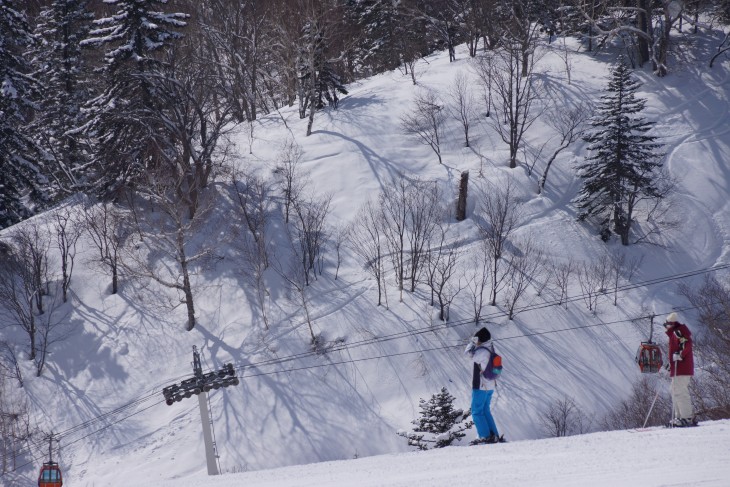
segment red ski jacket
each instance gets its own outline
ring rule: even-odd
[[[673,377],[676,375],[694,375],[694,371],[693,354],[691,332],[687,326],[678,322],[672,327],[666,330],[666,333],[669,338],[669,346],[670,376]],[[680,352],[681,360],[674,363],[673,356],[676,352]],[[683,340],[684,346],[680,346]]]

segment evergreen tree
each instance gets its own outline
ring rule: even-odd
[[[654,124],[640,115],[647,101],[636,96],[640,83],[632,77],[630,69],[623,60],[611,70],[611,77],[606,91],[597,109],[597,114],[591,123],[593,130],[583,139],[590,144],[588,148],[591,154],[578,166],[579,176],[584,180],[582,188],[574,202],[579,210],[579,221],[591,217],[596,218],[600,227],[600,234],[604,240],[608,240],[612,231],[620,236],[623,245],[629,245],[629,236],[637,203],[644,198],[662,198],[657,182],[662,162],[658,149],[662,146],[656,142],[657,137],[646,134]]]
[[[28,133],[27,126],[35,107],[31,100],[38,89],[37,81],[31,76],[31,66],[23,54],[33,40],[31,32],[24,13],[19,9],[17,0],[0,0],[0,228],[7,227],[29,216],[34,206],[43,203],[46,199],[44,192],[45,179],[42,174],[43,152]]]
[[[472,427],[473,421],[464,421],[471,415],[470,411],[465,412],[460,409],[455,409],[453,405],[455,399],[444,386],[439,393],[433,395],[429,401],[422,399],[418,402],[421,410],[421,418],[411,421],[415,426],[412,432],[398,431],[399,435],[407,438],[409,446],[415,446],[420,450],[427,450],[430,443],[435,448],[442,448],[448,446],[464,437],[464,431]]]
[[[350,23],[354,25],[360,35],[354,54],[356,66],[361,75],[367,76],[380,72],[397,68],[400,63],[396,49],[399,28],[397,24],[399,15],[397,3],[392,0],[346,0],[347,17]]]
[[[53,0],[49,6],[41,12],[36,30],[39,40],[34,61],[37,67],[36,76],[43,84],[42,94],[38,102],[40,109],[39,115],[34,122],[35,132],[50,155],[49,174],[51,181],[51,190],[54,196],[72,193],[85,187],[85,170],[88,162],[89,150],[79,132],[82,125],[81,107],[88,95],[85,80],[87,75],[85,57],[82,53],[80,43],[88,34],[93,16],[87,9],[88,0]]]
[[[89,38],[81,42],[83,46],[107,49],[104,55],[104,65],[100,72],[106,81],[106,85],[102,93],[90,101],[86,107],[89,119],[85,127],[96,140],[96,160],[97,164],[96,191],[103,195],[109,195],[140,180],[147,168],[155,165],[158,148],[154,142],[155,135],[164,131],[164,122],[158,102],[157,86],[164,74],[163,66],[157,53],[182,36],[177,30],[185,26],[186,14],[160,12],[154,8],[168,4],[167,0],[104,0],[108,4],[117,6],[118,10],[111,16],[93,21],[97,28],[90,31]]]

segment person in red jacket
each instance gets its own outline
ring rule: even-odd
[[[692,334],[688,327],[678,321],[677,313],[673,312],[668,315],[664,324],[669,341],[669,371],[672,378],[672,385],[671,389],[673,408],[671,426],[692,426],[697,424],[689,392],[689,386],[690,380],[694,373],[693,347]]]

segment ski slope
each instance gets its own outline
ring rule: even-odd
[[[199,475],[162,482],[144,483],[150,487],[343,487],[414,487],[441,487],[455,485],[497,485],[513,487],[541,486],[550,487],[600,487],[633,486],[652,487],[667,486],[728,487],[730,480],[730,421],[706,422],[695,428],[675,429],[652,428],[642,431],[618,431],[540,440],[529,440],[504,444],[467,447],[449,447],[439,450],[378,456],[211,477]]]

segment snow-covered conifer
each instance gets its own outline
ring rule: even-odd
[[[636,96],[640,83],[632,77],[631,70],[622,60],[612,71],[606,92],[601,98],[596,115],[591,123],[593,128],[583,139],[590,144],[588,148],[591,154],[578,166],[579,176],[584,180],[582,188],[575,200],[581,220],[592,217],[597,219],[602,238],[607,241],[612,231],[620,236],[623,245],[627,245],[637,203],[644,198],[662,198],[662,192],[658,185],[659,173],[662,163],[657,137],[646,134],[654,124],[640,115],[647,101]]]
[[[97,179],[95,191],[102,194],[109,194],[137,180],[147,167],[153,165],[158,149],[151,138],[162,129],[162,121],[157,115],[157,84],[164,74],[160,71],[162,66],[158,53],[182,36],[179,30],[185,26],[187,15],[182,13],[170,13],[154,10],[167,4],[168,0],[106,0],[107,4],[118,7],[112,16],[94,20],[95,28],[91,30],[87,39],[81,42],[83,46],[106,50],[104,54],[104,65],[101,71],[106,84],[101,94],[90,101],[86,107],[89,118],[85,128],[96,139]]]
[[[34,132],[50,157],[48,169],[53,196],[68,194],[84,188],[89,154],[89,149],[79,130],[83,122],[80,111],[88,93],[85,80],[88,74],[86,60],[79,44],[88,34],[93,16],[87,9],[88,0],[54,0],[40,13],[36,34],[39,40],[35,50],[36,77],[44,86],[38,102],[40,109],[38,117],[34,121]]]
[[[448,391],[446,387],[442,387],[439,393],[432,395],[431,400],[420,399],[419,404],[421,411],[421,417],[412,421],[414,427],[412,432],[399,431],[398,434],[407,438],[409,445],[418,447],[419,450],[427,450],[431,444],[434,448],[443,448],[452,444],[465,436],[464,430],[470,429],[474,422],[465,420],[470,416],[470,411],[465,412],[454,407],[453,403],[455,399]]]
[[[14,224],[30,215],[34,206],[46,200],[44,192],[45,180],[42,174],[43,152],[29,134],[27,127],[35,108],[32,99],[39,86],[31,74],[31,66],[23,52],[34,42],[25,14],[16,0],[0,0],[0,229]]]

